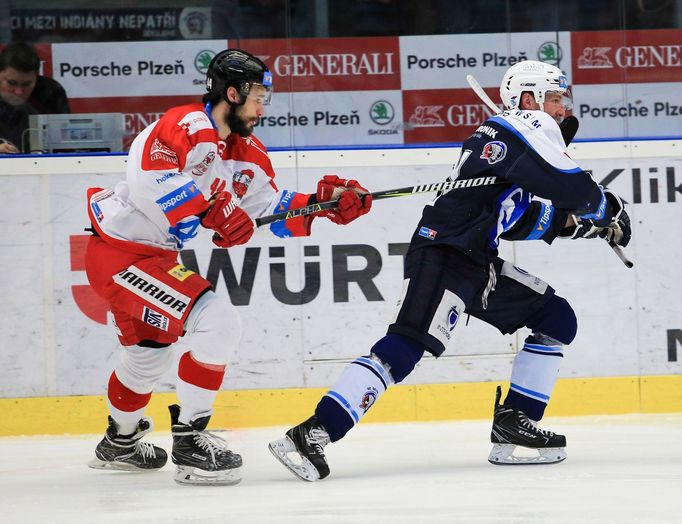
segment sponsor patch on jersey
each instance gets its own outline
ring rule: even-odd
[[[192,135],[202,130],[209,129],[207,130],[213,129],[213,125],[207,115],[202,111],[194,111],[187,114],[178,122],[178,126],[182,128],[188,135]]]
[[[168,172],[170,173],[166,173],[155,179],[156,184],[161,184],[177,175],[179,173],[172,172]]]
[[[96,201],[92,201],[90,205],[94,216],[98,222],[102,221],[104,217],[104,215],[99,205]]]
[[[169,318],[145,306],[143,308],[142,320],[146,323],[154,327],[164,331],[168,331],[169,323]]]
[[[292,199],[296,193],[288,190],[284,190],[280,199],[276,207],[276,212],[281,212],[289,210],[291,203]]]
[[[378,396],[378,391],[376,388],[369,386],[361,399],[359,406],[364,412],[367,412],[375,402]]]
[[[240,199],[244,197],[255,175],[252,169],[245,169],[241,171],[236,171],[233,175],[233,186],[234,192]]]
[[[191,174],[198,176],[203,176],[209,169],[215,159],[216,154],[212,151],[210,151],[199,164],[198,164],[192,169]]]
[[[422,226],[419,231],[418,235],[421,236],[430,240],[434,240],[436,238],[437,232],[434,230],[424,226]]]
[[[506,157],[507,147],[505,143],[500,141],[491,141],[484,145],[482,154],[479,158],[487,160],[490,165],[494,164],[501,161]]]
[[[184,266],[179,264],[168,270],[168,274],[180,281],[184,281],[185,280],[195,273]]]
[[[155,278],[151,275],[134,266],[127,268],[112,277],[115,283],[131,292],[165,313],[176,319],[182,318],[191,301],[190,297],[187,296]]]
[[[165,214],[169,214],[175,209],[200,194],[200,192],[194,182],[190,182],[156,200],[157,203]]]
[[[428,330],[428,333],[441,342],[446,350],[454,338],[453,333],[460,315],[465,310],[465,306],[461,298],[449,290],[445,289],[440,302],[434,314]]]
[[[458,311],[457,311],[456,307],[452,306],[448,314],[448,322],[449,330],[452,331],[456,325],[459,315]]]
[[[96,193],[91,197],[90,204],[93,214],[97,221],[100,222],[104,219],[104,215],[98,203],[99,202],[108,198],[115,193],[111,189],[106,189],[100,191]]]
[[[157,138],[155,138],[151,146],[150,151],[150,160],[155,161],[161,160],[169,163],[174,165],[178,165],[178,159],[176,154],[173,150],[166,146]]]

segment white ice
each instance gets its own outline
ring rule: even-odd
[[[132,473],[91,470],[86,465],[100,436],[0,438],[0,524],[156,523],[274,523],[279,524],[382,523],[682,523],[682,414],[555,418],[543,420],[543,427],[568,435],[568,459],[561,464],[534,466],[495,466],[488,464],[490,422],[483,421],[395,424],[361,424],[343,440],[326,447],[332,473],[328,479],[313,484],[300,481],[282,467],[267,451],[267,442],[281,437],[286,428],[265,428],[221,433],[244,458],[243,483],[229,487],[180,486],[173,482],[171,461],[160,472]],[[170,450],[170,434],[157,431],[146,438]]]

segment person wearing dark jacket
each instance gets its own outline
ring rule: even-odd
[[[0,53],[0,154],[25,152],[29,151],[28,140],[29,114],[58,114],[71,113],[66,91],[56,80],[39,74],[40,60],[34,48],[23,42],[8,44]]]

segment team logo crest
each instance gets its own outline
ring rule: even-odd
[[[378,390],[373,387],[369,387],[363,396],[360,403],[359,407],[365,411],[366,413],[375,402],[378,396]]]
[[[198,10],[196,11],[191,11],[182,18],[185,25],[184,28],[191,39],[192,38],[207,38],[207,34],[206,28],[209,21],[206,14]]]
[[[234,192],[238,198],[243,198],[247,191],[250,184],[255,176],[253,171],[249,169],[247,169],[240,171],[236,171],[233,176],[233,186]]]
[[[479,158],[487,160],[490,165],[494,164],[501,161],[505,158],[507,150],[506,144],[500,141],[492,141],[485,144],[482,154]]]

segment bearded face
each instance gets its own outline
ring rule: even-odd
[[[225,120],[231,131],[236,133],[245,138],[251,135],[253,131],[253,126],[248,119],[243,116],[244,110],[244,105],[232,105],[226,116]]]
[[[262,86],[254,85],[248,95],[239,94],[238,96],[243,99],[242,104],[230,103],[230,107],[225,121],[229,127],[231,131],[236,133],[245,138],[249,136],[253,133],[254,128],[258,121],[265,113],[264,107],[267,103],[266,98],[267,91]]]

